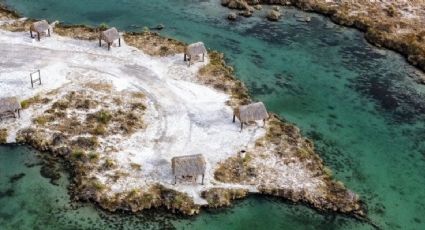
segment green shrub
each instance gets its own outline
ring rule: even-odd
[[[112,116],[109,112],[105,110],[102,110],[96,113],[96,118],[98,122],[106,125],[109,123],[112,118]]]
[[[76,149],[72,151],[72,153],[71,157],[74,159],[80,160],[84,159],[85,156],[85,152],[83,150],[79,149]]]
[[[92,161],[98,161],[100,157],[99,154],[100,153],[94,152],[90,152],[88,155],[89,160]]]
[[[38,95],[37,95],[33,97],[22,101],[20,102],[22,109],[26,109],[30,107],[31,105],[40,103],[44,104],[48,104],[46,103],[50,102],[50,99],[46,98],[42,98]]]
[[[64,110],[68,108],[70,103],[68,102],[70,101],[64,100],[58,100],[60,101],[55,101],[57,102],[53,103],[52,107],[53,109],[57,109]]]
[[[100,124],[96,125],[95,129],[94,127],[91,133],[94,135],[102,135],[106,134],[107,130],[106,131],[106,126],[103,124]]]
[[[91,137],[78,137],[76,141],[74,141],[74,144],[81,148],[90,149],[94,149],[99,146],[99,143],[97,137],[93,136]]]
[[[40,125],[44,125],[49,121],[49,117],[45,116],[40,116],[38,117],[33,120],[36,124]]]
[[[105,23],[101,23],[98,28],[102,31],[107,30],[109,27],[110,26]]]
[[[329,177],[332,177],[333,173],[331,169],[328,167],[324,167],[323,170],[324,174]]]
[[[93,188],[97,190],[98,191],[102,191],[106,189],[106,185],[96,180],[97,181],[93,181],[92,184]]]

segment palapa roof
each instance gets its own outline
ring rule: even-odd
[[[111,43],[116,40],[120,38],[120,36],[118,30],[114,27],[111,28],[105,31],[101,32],[101,39],[108,43]]]
[[[41,33],[49,29],[49,25],[50,26],[46,20],[41,20],[43,21],[39,21],[35,22],[32,24],[30,29],[33,31]]]
[[[205,159],[204,158],[202,154],[195,154],[197,155],[192,155],[173,157],[171,161],[172,161],[172,171],[174,175],[179,177],[182,176],[186,176],[190,175],[193,176],[203,174],[205,173],[206,165]]]
[[[17,98],[15,97],[7,97],[3,98],[0,98],[0,114],[8,112],[13,112],[18,109],[21,109],[21,106]]]
[[[203,42],[199,42],[191,44],[186,47],[186,54],[190,55],[194,55],[205,54],[207,53],[207,51]]]
[[[241,122],[246,122],[260,120],[266,119],[268,118],[268,114],[264,104],[261,102],[256,102],[258,103],[254,103],[247,105],[240,106],[235,112],[236,115]]]

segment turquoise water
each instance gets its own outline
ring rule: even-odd
[[[121,0],[88,1],[80,0],[69,1],[61,0],[2,0],[8,5],[29,17],[60,20],[66,23],[81,23],[95,25],[105,22],[125,30],[137,30],[145,26],[154,26],[161,23],[167,28],[160,33],[188,42],[202,40],[211,48],[224,52],[240,78],[245,82],[254,98],[265,102],[269,109],[300,127],[305,135],[313,139],[322,158],[334,171],[336,177],[362,196],[368,205],[370,219],[384,229],[425,229],[425,151],[424,138],[425,86],[416,84],[412,77],[418,71],[407,64],[402,57],[392,52],[374,48],[365,41],[360,32],[335,25],[319,15],[311,14],[312,22],[307,24],[296,21],[292,15],[302,13],[294,9],[285,9],[283,21],[271,23],[262,19],[264,12],[260,12],[254,17],[230,23],[225,19],[229,11],[221,7],[218,1],[177,0],[173,1]],[[235,204],[233,208],[216,211],[206,211],[194,218],[184,218],[160,212],[146,212],[143,216],[108,214],[98,211],[89,205],[71,204],[76,207],[55,204],[69,203],[65,185],[56,186],[40,182],[40,189],[51,195],[34,203],[34,194],[26,192],[26,187],[16,188],[18,192],[26,195],[0,197],[0,213],[9,213],[0,217],[0,225],[23,221],[30,223],[32,219],[46,220],[41,225],[56,228],[90,228],[91,223],[96,223],[96,228],[106,228],[110,225],[121,225],[129,228],[173,226],[182,229],[263,229],[371,229],[371,226],[342,216],[321,214],[301,205],[288,204],[278,199],[253,197]],[[29,153],[21,147],[0,148],[1,155],[11,158]],[[36,167],[29,169],[17,159],[14,169],[18,171],[34,170],[32,181],[43,181]],[[14,203],[22,204],[25,208],[19,209],[26,214],[8,212]],[[11,173],[4,174],[0,171],[0,181],[7,181]],[[47,207],[60,217],[50,219]],[[9,165],[2,160],[0,169]],[[62,225],[63,221],[71,221],[71,225]],[[24,183],[24,177],[18,182]]]

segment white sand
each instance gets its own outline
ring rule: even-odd
[[[94,175],[112,188],[112,192],[128,191],[134,188],[145,188],[149,185],[158,182],[168,187],[190,194],[198,204],[206,204],[200,196],[201,191],[214,186],[225,187],[244,187],[255,191],[253,187],[220,183],[214,180],[213,171],[217,163],[242,150],[252,147],[256,139],[264,135],[266,131],[260,126],[251,125],[240,132],[238,123],[232,123],[232,109],[225,105],[228,95],[194,82],[198,69],[206,63],[198,63],[188,68],[183,62],[183,54],[162,58],[155,58],[147,55],[136,49],[125,44],[120,48],[113,47],[109,53],[105,47],[99,48],[96,42],[82,41],[53,35],[38,42],[31,39],[28,33],[14,33],[0,30],[0,97],[17,96],[24,99],[53,90],[80,79],[112,82],[116,90],[140,90],[148,96],[148,108],[144,119],[148,127],[126,138],[118,136],[104,139],[117,148],[118,152],[110,156],[120,164],[118,170],[130,173],[129,176],[114,182],[107,176],[113,172],[101,172]],[[171,158],[175,156],[195,154],[203,154],[207,161],[207,171],[204,185],[183,184],[173,185],[173,177],[171,173]],[[9,129],[9,142],[13,142],[17,131],[31,125],[31,119],[47,108],[37,107],[23,111],[22,119],[1,121],[0,127]],[[29,73],[37,69],[41,69],[43,85],[30,89]],[[130,168],[130,163],[137,163],[141,165],[142,171],[136,172]]]

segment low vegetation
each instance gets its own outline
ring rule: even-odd
[[[231,157],[222,162],[220,162],[217,168],[214,173],[215,179],[222,182],[233,183],[242,183],[248,179],[256,176],[256,172],[255,168],[250,163],[252,159],[252,155],[248,153],[243,156],[237,156]]]
[[[31,106],[39,104],[46,104],[50,102],[50,99],[48,98],[43,98],[39,95],[38,95],[31,98],[21,101],[21,105],[22,109],[26,109],[30,107]]]
[[[8,133],[7,129],[0,129],[0,144],[6,144],[7,142]]]
[[[210,61],[208,64],[200,69],[198,77],[199,82],[213,87],[218,90],[224,91],[226,93],[231,95],[231,99],[227,104],[233,107],[240,105],[248,104],[250,102],[250,98],[247,90],[245,86],[241,81],[236,79],[233,74],[233,68],[227,65],[224,59],[224,55],[216,51],[213,51],[208,54]]]
[[[202,192],[202,197],[207,200],[208,204],[209,207],[216,208],[226,206],[230,206],[232,200],[239,199],[246,197],[248,193],[248,189],[240,189],[218,188],[213,188],[209,190],[207,190]]]
[[[179,53],[183,53],[186,45],[179,41],[161,36],[157,33],[148,31],[142,32],[134,32],[126,33],[124,36],[126,43],[137,48],[150,55],[155,56],[163,56],[174,55]]]

